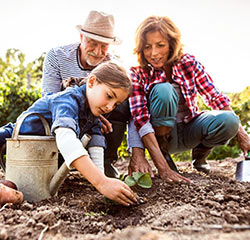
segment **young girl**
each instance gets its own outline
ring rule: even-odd
[[[56,141],[58,148],[64,159],[66,164],[69,168],[74,167],[101,193],[108,198],[126,206],[135,203],[136,199],[131,189],[124,183],[117,179],[106,177],[93,162],[87,151],[82,145],[80,139],[86,133],[92,136],[88,146],[88,150],[97,145],[105,147],[105,139],[101,132],[101,125],[98,117],[103,114],[109,113],[118,105],[128,98],[131,91],[131,82],[124,68],[114,63],[106,62],[101,64],[93,70],[83,85],[70,87],[63,91],[53,94],[49,94],[38,100],[26,111],[22,114],[29,112],[33,112],[41,114],[48,122],[51,128],[51,132],[56,135]],[[36,115],[30,115],[23,122],[20,130],[20,134],[45,135],[42,123]],[[4,143],[6,138],[11,136],[14,126],[10,124],[0,129],[0,142]],[[90,155],[94,155],[103,154],[96,148]]]

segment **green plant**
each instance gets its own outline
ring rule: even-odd
[[[15,122],[16,118],[25,110],[36,100],[41,97],[40,90],[40,85],[42,74],[42,66],[44,58],[44,54],[37,59],[29,63],[26,63],[24,54],[20,50],[16,49],[8,49],[5,56],[5,59],[0,58],[0,126],[1,126],[9,122]]]
[[[132,176],[126,176],[124,180],[124,181],[129,187],[133,187],[133,186],[137,185],[143,188],[151,188],[152,186],[152,181],[149,173],[134,172],[133,171]]]
[[[211,153],[209,154],[208,159],[216,160],[220,160],[225,158],[228,157],[234,158],[238,157],[241,152],[241,151],[237,145],[233,146],[225,145],[221,146],[218,146],[214,147]]]
[[[152,181],[149,173],[134,172],[133,171],[132,176],[130,176],[122,174],[121,175],[119,179],[122,181],[124,181],[129,187],[133,187],[137,185],[143,188],[151,188],[152,186]],[[116,204],[115,202],[111,200],[106,197],[104,197],[104,201],[107,203]],[[135,195],[137,196],[136,193]]]

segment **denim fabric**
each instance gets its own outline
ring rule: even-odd
[[[200,115],[195,118],[189,123],[180,123],[175,125],[171,132],[172,139],[169,143],[169,149],[170,153],[174,153],[181,152],[191,149],[202,143],[202,145],[209,148],[212,147],[225,144],[233,137],[237,134],[240,122],[238,116],[230,111],[217,110],[211,111],[204,112]]]
[[[165,98],[162,102],[162,95],[157,96],[164,88],[162,87],[159,91],[155,92],[152,99],[154,100],[156,104],[151,103],[151,119],[153,119],[152,126],[153,122],[162,125],[168,126],[173,126],[171,133],[171,139],[169,143],[169,151],[171,154],[185,151],[193,148],[202,143],[206,147],[213,147],[219,145],[224,145],[229,140],[236,135],[238,130],[240,121],[237,115],[230,111],[217,110],[204,112],[197,116],[187,123],[182,122],[177,124],[176,121],[172,124],[175,116],[178,104],[175,94],[173,94],[175,90],[168,85],[164,86],[170,91],[170,94],[165,93]],[[140,137],[140,132],[136,131],[133,121],[129,125],[129,129],[128,133],[132,133],[133,137],[128,135],[128,148],[137,147],[142,148],[143,144]],[[174,108],[172,109],[168,109],[164,111],[160,108],[164,107],[164,103],[166,108]],[[140,130],[147,125],[145,124]]]
[[[177,115],[179,97],[174,88],[170,83],[160,83],[156,85],[155,85],[151,91],[149,97],[149,106],[150,116],[151,114],[150,120],[153,126],[162,126],[173,127],[175,123],[176,119],[176,113]]]
[[[101,132],[101,125],[99,119],[92,114],[89,109],[86,108],[86,99],[85,95],[86,89],[86,85],[82,85],[81,87],[76,86],[67,88],[65,91],[53,94],[49,94],[39,99],[27,110],[23,113],[32,113],[30,112],[40,113],[48,122],[51,128],[51,132],[54,133],[54,130],[58,127],[62,127],[71,128],[76,134],[80,139],[86,132],[93,137],[87,147],[99,145],[100,146],[105,148],[106,144],[105,139]],[[23,122],[19,134],[22,135],[45,135],[44,127],[38,116],[34,115],[29,115]],[[1,128],[0,135],[0,143],[4,141],[6,132],[12,133],[14,125],[8,125]]]
[[[6,139],[7,138],[11,138],[14,126],[14,124],[12,123],[8,123],[8,124],[0,128],[0,148],[4,143],[5,145]]]

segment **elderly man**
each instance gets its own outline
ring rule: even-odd
[[[84,25],[76,25],[80,33],[80,43],[73,44],[54,48],[48,52],[44,62],[42,84],[42,95],[59,91],[63,89],[62,81],[70,77],[87,77],[91,70],[104,61],[110,60],[111,56],[108,52],[109,46],[111,44],[117,45],[121,43],[121,40],[114,36],[114,18],[112,15],[96,11],[91,11],[85,21]],[[130,116],[128,105],[128,100],[118,107],[109,115],[105,116],[109,122],[102,119],[105,123],[104,126],[104,130],[107,142],[107,147],[104,151],[104,166],[106,175],[112,177],[118,177],[119,173],[113,166],[112,164],[117,158],[117,149],[120,145],[122,141],[127,122]],[[100,148],[96,148],[95,155],[100,157],[103,153]],[[112,128],[109,123],[112,123]]]

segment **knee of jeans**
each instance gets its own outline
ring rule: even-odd
[[[169,83],[160,83],[156,85],[155,85],[151,91],[150,94],[150,99],[152,100],[156,98],[160,101],[165,105],[173,104],[177,105],[179,100],[178,94],[176,92],[173,86]]]
[[[11,135],[9,131],[3,128],[0,128],[0,147],[4,144],[6,143],[6,138],[11,138]]]
[[[234,137],[237,133],[239,128],[240,120],[239,122],[239,117],[237,115],[230,111],[225,111],[223,114],[224,120],[224,122],[223,120],[225,134],[230,138]]]

